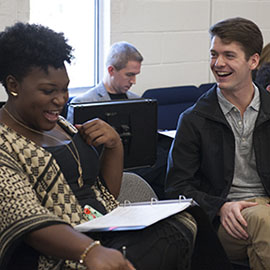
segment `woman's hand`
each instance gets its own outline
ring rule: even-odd
[[[27,244],[43,254],[61,259],[78,261],[83,251],[91,243],[89,237],[75,230],[70,226],[66,224],[56,224],[29,232],[25,237],[25,241]],[[129,261],[125,259],[121,252],[115,249],[105,247],[100,245],[96,245],[88,252],[84,260],[84,264],[86,265],[88,270],[133,270],[135,269]]]
[[[77,124],[76,127],[79,131],[81,135],[88,144],[96,147],[102,144],[107,148],[111,148],[110,149],[118,147],[122,143],[119,135],[116,130],[103,120],[96,118],[97,119],[90,120],[86,122],[83,124]]]
[[[129,261],[123,257],[122,253],[117,250],[100,246],[96,246],[96,247],[92,249],[86,257],[85,261],[85,265],[86,265],[88,270],[135,270],[135,269]]]
[[[88,144],[96,147],[100,145],[105,145],[101,155],[100,160],[100,171],[106,183],[109,190],[116,198],[118,197],[121,185],[123,169],[123,155],[124,157],[123,149],[123,145],[119,135],[117,131],[107,123],[105,121],[98,119],[95,119],[88,121],[81,125],[76,125],[76,127],[79,131],[81,135]]]

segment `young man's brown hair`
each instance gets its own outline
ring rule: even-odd
[[[238,42],[242,47],[245,53],[246,60],[256,53],[260,55],[262,50],[263,44],[263,39],[261,31],[255,23],[247,19],[242,18],[238,17],[235,17],[218,22],[212,26],[209,30],[210,35],[212,40],[213,36],[217,36],[221,39],[223,43],[228,44],[232,42]]]

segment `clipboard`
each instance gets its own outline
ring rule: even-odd
[[[74,228],[78,231],[83,232],[92,232],[115,231],[139,230],[151,225],[159,221],[175,214],[183,211],[191,206],[196,205],[196,202],[192,199],[187,199],[183,196],[179,196],[179,199],[173,200],[158,200],[153,198],[151,201],[145,202],[141,202],[131,203],[128,201],[126,201],[122,204],[109,213],[103,216],[86,222],[75,226]]]

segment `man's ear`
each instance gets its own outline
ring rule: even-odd
[[[19,84],[15,77],[11,75],[8,75],[6,79],[6,82],[8,93],[14,96],[17,96],[18,94],[18,86]]]
[[[270,84],[266,86],[266,90],[270,92]]]
[[[110,64],[107,68],[109,75],[112,76],[115,70],[115,68],[111,65]]]
[[[255,53],[255,54],[251,56],[249,60],[250,62],[250,69],[253,70],[257,68],[259,63],[260,57],[258,53]]]

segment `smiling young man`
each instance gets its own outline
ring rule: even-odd
[[[270,263],[270,168],[269,164],[270,150],[270,96],[266,90],[252,83],[252,72],[258,65],[263,44],[262,34],[256,24],[249,20],[242,18],[231,18],[217,23],[210,28],[211,44],[210,53],[211,57],[210,66],[217,83],[214,87],[199,99],[197,103],[182,114],[179,119],[177,133],[170,151],[166,184],[166,193],[168,198],[176,198],[181,194],[187,197],[193,197],[207,213],[210,219],[217,228],[218,235],[231,261],[248,259],[252,270],[269,269]]]

